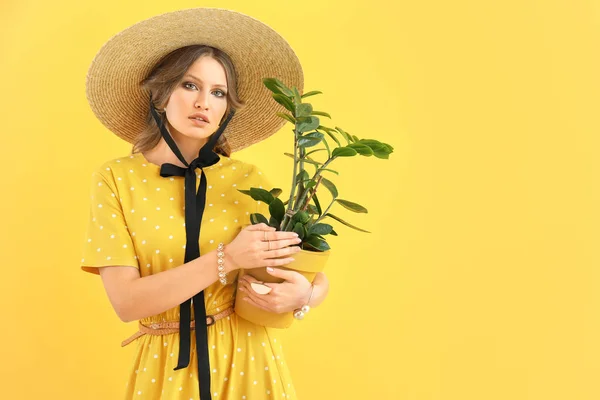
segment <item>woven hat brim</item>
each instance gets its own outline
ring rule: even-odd
[[[218,48],[229,55],[236,70],[238,96],[246,103],[245,107],[237,111],[224,132],[232,151],[238,151],[267,138],[279,130],[286,123],[275,113],[287,111],[272,99],[271,92],[263,85],[262,78],[276,77],[289,87],[296,86],[302,95],[304,82],[300,61],[286,40],[274,30],[259,20],[238,12],[216,8],[194,8],[162,14],[137,23],[116,34],[105,43],[94,58],[88,71],[86,81],[86,95],[92,110],[104,126],[126,141],[133,143],[140,132],[145,128],[148,109],[148,94],[140,88],[139,84],[150,72],[152,68],[159,60],[172,51],[188,45],[202,44]]]

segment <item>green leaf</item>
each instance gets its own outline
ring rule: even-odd
[[[261,223],[269,224],[269,222],[266,218],[266,217],[259,213],[251,213],[250,216],[251,223],[254,225]]]
[[[273,196],[274,197],[278,197],[282,192],[283,191],[279,188],[274,188],[270,190],[270,192]]]
[[[339,199],[335,199],[338,203],[347,209],[354,212],[359,213],[368,213],[367,209],[359,204],[350,201]]]
[[[309,131],[313,130],[319,126],[319,120],[318,118],[313,116],[308,116],[310,117],[303,117],[297,118],[296,127],[296,131],[299,133],[309,132]]]
[[[283,94],[283,93],[277,84],[276,79],[270,78],[264,78],[263,80],[263,84],[272,92],[278,94]]]
[[[333,229],[332,225],[322,223],[318,223],[313,225],[312,225],[308,231],[309,236],[310,235],[314,234],[321,235],[326,235],[330,233]]]
[[[356,230],[367,233],[372,233],[370,232],[365,230],[357,227],[349,223],[334,215],[330,213],[326,213],[325,217],[329,217],[343,224],[344,225]]]
[[[296,182],[298,183],[302,181],[305,181],[310,179],[309,174],[303,168],[296,176]]]
[[[321,215],[315,206],[311,204],[309,204],[307,208],[307,212],[310,214],[319,214],[319,216]]]
[[[320,216],[322,215],[322,211],[319,200],[318,201],[317,195],[318,194],[314,193],[312,199],[315,203],[316,209],[318,213],[319,217]],[[313,190],[312,192],[314,192]]]
[[[295,109],[296,111],[294,116],[297,118],[308,117],[312,116],[311,115],[312,109],[312,105],[308,103],[304,103],[302,104],[298,104]]]
[[[284,84],[283,82],[276,78],[264,78],[262,83],[265,83],[265,80],[269,81],[269,84],[274,86],[278,88],[280,92],[281,92],[288,97],[293,97],[293,91]]]
[[[285,213],[285,207],[283,203],[280,199],[276,198],[269,204],[269,211],[272,217],[276,219],[278,227],[281,223],[284,217]]]
[[[337,143],[338,147],[342,147],[342,146],[340,142],[336,136],[332,133],[330,131],[326,131],[327,135],[329,135],[329,137],[330,137]]]
[[[290,115],[285,113],[278,112],[275,114],[279,116],[284,119],[285,119],[293,124],[297,123],[296,122],[295,118]]]
[[[321,171],[325,171],[335,173],[336,175],[340,175],[339,174],[337,171],[325,168],[321,168],[319,170]]]
[[[311,180],[306,184],[306,188],[309,189],[315,186],[317,182],[313,180]]]
[[[300,239],[304,239],[305,235],[305,231],[304,226],[300,223],[299,222],[295,224],[293,228],[293,232],[296,232],[299,236]]]
[[[281,222],[282,221],[276,221],[278,220],[274,217],[272,215],[269,219],[269,221],[268,225],[271,227],[276,228],[276,230],[279,230],[279,226]]]
[[[315,161],[311,159],[307,158],[306,158],[302,160],[303,162],[311,164],[317,166],[317,167],[323,164],[323,163]]]
[[[393,147],[388,144],[380,142],[376,140],[372,139],[361,139],[358,143],[366,145],[370,147],[375,157],[383,159],[388,159],[390,154],[393,152]]]
[[[316,131],[314,131],[303,135],[302,137],[305,137],[322,139],[324,138],[324,134],[320,132]]]
[[[367,156],[372,156],[374,153],[372,149],[368,146],[363,144],[357,143],[352,143],[346,146],[355,149],[359,154]]]
[[[294,105],[292,102],[287,96],[279,94],[274,94],[272,95],[275,100],[276,101],[283,106],[289,111],[293,113],[294,113]]]
[[[323,177],[321,177],[321,184],[325,186],[330,192],[331,193],[333,198],[336,199],[338,195],[338,192],[336,187],[332,182],[327,179]]]
[[[384,146],[384,147],[376,149],[373,149],[374,155],[376,157],[382,159],[389,159],[389,154],[393,153],[392,152],[390,149]]]
[[[354,142],[358,142],[359,140],[359,138],[357,136],[353,135],[350,136],[353,138]]]
[[[270,78],[264,78],[263,80],[263,84],[271,91],[276,94],[284,94],[282,90],[280,88],[278,84],[276,79]]]
[[[316,145],[320,143],[323,139],[323,134],[315,131],[304,135],[300,137],[298,141],[298,145],[304,147],[311,147]],[[307,156],[306,154],[305,157]]]
[[[332,229],[331,234],[331,235],[336,236],[338,236],[337,232],[334,232],[336,231]]]
[[[302,147],[311,147],[315,146],[321,142],[321,139],[317,138],[308,137],[302,136],[304,137],[300,137],[298,141],[298,145]]]
[[[340,128],[336,126],[335,129],[344,137],[348,144],[349,144],[353,141],[352,140],[349,134],[344,131]]]
[[[323,143],[326,148],[328,155],[328,159],[331,158],[331,150],[327,141],[328,140],[323,140]]]
[[[318,91],[311,91],[309,92],[308,92],[302,95],[301,98],[305,98],[313,95],[322,94],[322,92]]]
[[[338,132],[334,129],[330,128],[320,125],[319,126],[317,129],[322,130],[328,132],[335,132],[333,133]]]
[[[311,115],[318,115],[327,117],[331,119],[331,117],[328,113],[319,111],[313,111],[312,110]]]
[[[305,171],[307,170],[301,170],[296,176],[296,185],[304,184],[306,182],[310,180],[310,177],[308,176],[308,172]]]
[[[328,149],[324,149],[322,148],[320,149],[316,149],[311,151],[306,154],[306,156],[308,156],[313,153],[321,151],[325,151]]]
[[[330,248],[326,241],[316,236],[309,236],[303,241],[303,245],[312,249],[323,252],[329,250]]]
[[[304,162],[318,166],[324,164],[320,162],[318,162],[310,158],[305,158],[301,160]],[[289,153],[284,153],[284,155],[285,155],[293,159],[295,159],[294,158],[293,154]]]
[[[348,157],[357,155],[357,151],[355,149],[348,147],[339,147],[335,149],[334,149],[332,153],[333,158],[334,157]]]
[[[295,86],[291,89],[293,90],[293,94],[295,101],[296,104],[298,105],[302,104],[301,97],[297,88]]]
[[[266,204],[270,204],[274,199],[273,195],[268,191],[264,189],[258,188],[250,188],[250,195],[254,200],[261,201],[265,202]]]
[[[297,211],[292,218],[293,223],[298,222],[305,224],[310,220],[310,218],[309,214],[305,211]]]

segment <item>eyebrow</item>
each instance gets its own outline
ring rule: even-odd
[[[183,77],[190,77],[198,81],[203,83],[204,82],[200,79],[190,74],[187,74]],[[221,87],[227,89],[227,86],[225,85],[219,84],[215,84],[214,87]]]

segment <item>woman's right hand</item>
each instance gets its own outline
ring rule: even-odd
[[[264,223],[244,227],[233,241],[224,247],[225,261],[224,265],[229,270],[242,269],[249,269],[263,267],[276,267],[286,265],[293,261],[292,255],[300,251],[302,249],[297,245],[302,241],[295,232],[278,231]]]

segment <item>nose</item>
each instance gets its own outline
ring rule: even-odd
[[[195,104],[195,108],[199,109],[208,110],[208,98],[207,94],[200,92],[196,100]]]

